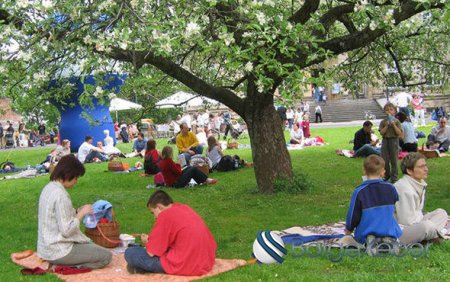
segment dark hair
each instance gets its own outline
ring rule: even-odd
[[[403,174],[407,175],[408,173],[407,171],[408,169],[413,170],[418,160],[422,159],[426,159],[426,158],[423,154],[416,152],[412,152],[408,154],[402,159],[402,161],[400,167]]]
[[[85,169],[82,163],[73,155],[66,155],[61,158],[58,163],[55,167],[53,172],[51,173],[50,180],[55,181],[61,180],[64,181],[70,181],[77,177],[83,176],[85,173]]]
[[[164,191],[160,190],[158,190],[151,195],[147,203],[147,207],[154,208],[155,208],[157,204],[161,204],[164,206],[168,206],[173,203],[173,199]]]
[[[93,139],[93,137],[91,136],[86,136],[85,138],[85,142],[86,142]]]
[[[173,157],[173,151],[172,147],[168,146],[165,146],[162,151],[161,154],[161,158],[164,159],[169,159]]]
[[[144,138],[144,133],[140,132],[139,131],[138,136],[139,136],[143,138]]]
[[[373,126],[373,123],[372,122],[367,120],[367,122],[366,120],[363,124],[363,127]]]
[[[396,118],[402,123],[407,120],[408,120],[408,118],[406,114],[402,112],[398,112],[396,115]]]
[[[147,151],[149,151],[155,149],[156,149],[156,141],[153,139],[149,139],[147,142]]]
[[[208,146],[208,151],[210,151],[217,145],[217,141],[215,137],[212,135],[210,136],[209,136],[207,140]]]

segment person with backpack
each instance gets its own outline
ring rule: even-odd
[[[160,170],[159,164],[160,160],[160,155],[156,148],[156,141],[153,139],[151,139],[147,141],[147,151],[145,152],[144,161],[144,169],[145,173],[140,176],[152,175],[156,174],[161,171]]]
[[[208,140],[208,147],[206,155],[211,161],[213,170],[215,169],[219,171],[226,171],[235,170],[243,166],[252,166],[252,163],[247,163],[238,156],[236,155],[232,156],[228,155],[224,155],[220,144],[217,139],[213,136],[209,136],[207,142]]]

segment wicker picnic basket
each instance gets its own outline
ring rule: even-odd
[[[129,164],[121,161],[117,159],[113,159],[108,162],[108,170],[111,171],[124,171],[129,169]]]
[[[120,235],[120,230],[119,223],[115,220],[114,211],[113,214],[113,218],[112,222],[104,223],[98,222],[96,228],[86,228],[85,231],[86,236],[88,237],[95,243],[106,248],[112,248],[117,247],[121,240],[119,239]]]

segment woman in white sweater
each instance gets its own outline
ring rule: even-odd
[[[92,241],[80,231],[80,223],[86,215],[92,213],[93,209],[91,205],[84,205],[76,210],[73,207],[69,194],[67,190],[72,188],[77,182],[78,178],[85,174],[85,169],[82,163],[73,155],[66,155],[61,158],[50,177],[50,181],[43,189],[40,195],[39,201],[38,220],[38,234],[37,251],[39,256],[44,259],[53,264],[78,267],[97,268],[103,267],[110,263],[112,256],[110,251],[91,242]]]
[[[394,184],[397,190],[399,197],[399,201],[395,204],[396,211],[395,215],[398,223],[404,226],[403,234],[400,238],[401,243],[414,243],[434,239],[440,237],[447,231],[445,228],[448,216],[446,211],[440,208],[428,213],[423,212],[425,201],[426,188],[427,184],[425,181],[428,175],[428,169],[425,156],[419,153],[410,153],[403,158],[401,165],[401,169],[404,175],[401,179]]]

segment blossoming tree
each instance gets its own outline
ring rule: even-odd
[[[382,55],[393,51],[394,43],[401,41],[405,50],[412,50],[413,42],[406,43],[406,36],[419,37],[429,31],[448,35],[448,28],[442,23],[448,16],[448,1],[426,0],[365,0],[361,1],[317,0],[298,1],[278,0],[233,0],[229,1],[211,0],[116,0],[92,1],[80,0],[48,1],[18,0],[0,5],[2,55],[1,70],[4,82],[3,93],[17,93],[43,87],[49,78],[58,78],[63,72],[102,73],[118,66],[121,71],[146,77],[151,81],[152,73],[163,73],[188,87],[197,93],[216,100],[228,106],[243,118],[247,124],[251,141],[257,184],[261,192],[272,192],[273,180],[278,177],[292,177],[292,168],[283,133],[281,122],[274,108],[274,94],[277,89],[285,96],[299,91],[300,86],[311,82],[304,72],[339,54],[346,54],[356,64],[377,56],[376,63],[392,62],[392,57]],[[425,21],[420,15],[429,10],[431,20]],[[384,42],[390,40],[389,48],[379,48]],[[63,95],[64,93],[44,93],[40,95]]]

